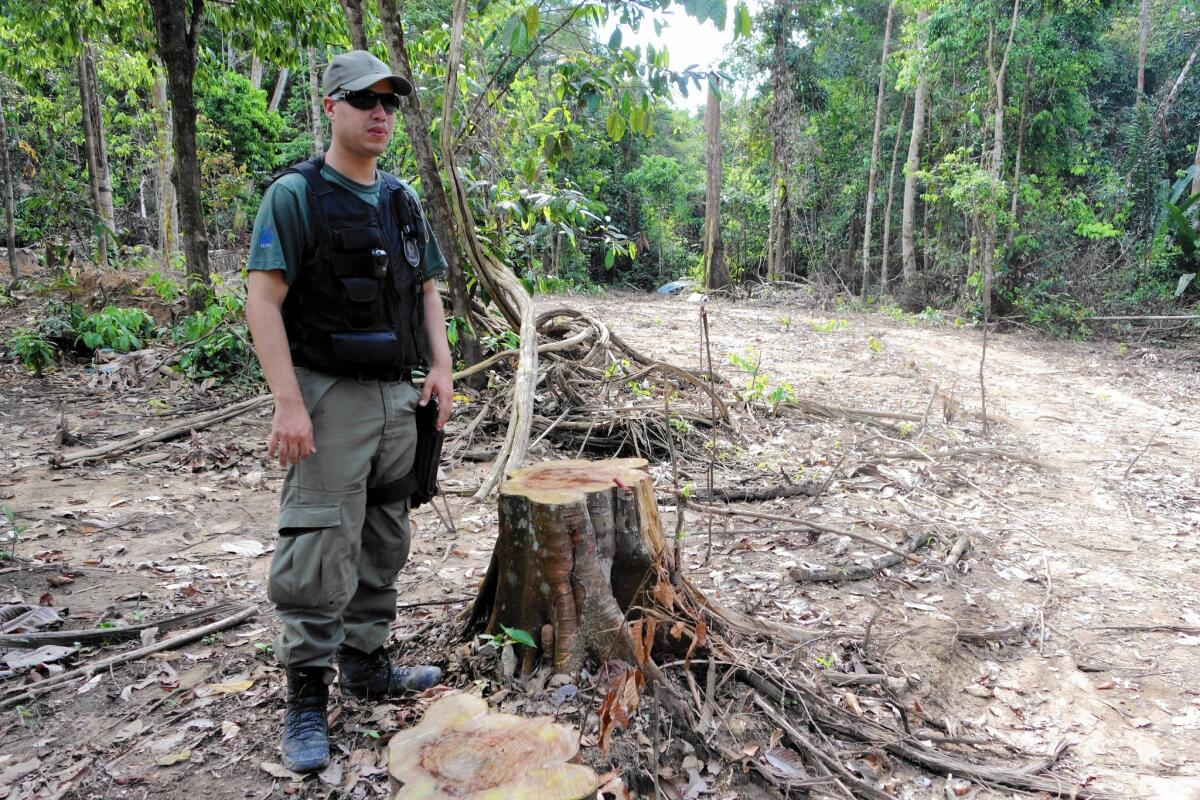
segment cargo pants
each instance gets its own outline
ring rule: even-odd
[[[280,663],[289,668],[324,667],[331,680],[333,655],[341,643],[368,653],[383,645],[396,614],[395,578],[410,554],[408,499],[367,507],[366,489],[398,480],[412,471],[416,440],[415,410],[421,394],[410,382],[391,382],[335,376],[296,367],[296,372],[304,402],[312,421],[316,452],[289,469],[283,487],[278,521],[279,537],[270,570],[268,596],[275,605],[283,627],[273,646]]]

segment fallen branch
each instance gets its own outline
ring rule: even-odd
[[[132,625],[108,628],[35,632],[22,634],[0,634],[0,648],[32,649],[47,645],[71,646],[77,643],[84,644],[96,642],[113,642],[138,639],[143,631],[150,628],[156,628],[161,632],[178,629],[195,620],[226,614],[232,609],[239,607],[236,603],[225,603],[160,620]]]
[[[912,555],[912,551],[906,552],[900,549],[850,530],[782,515],[732,509],[722,509],[689,502],[689,507],[703,512],[720,516],[746,517],[790,523],[800,525],[814,531],[847,537],[863,543],[872,545],[917,564],[923,564],[921,560]]]
[[[1091,626],[1091,630],[1107,630],[1129,632],[1161,632],[1178,633],[1188,635],[1200,635],[1200,626],[1175,625],[1167,624],[1147,624],[1145,625],[1117,625]]]
[[[838,582],[867,580],[883,570],[896,565],[907,558],[929,540],[928,534],[914,531],[901,549],[875,559],[868,563],[845,567],[838,567],[809,569],[801,567],[793,567],[788,570],[789,577],[798,582]]]
[[[714,501],[721,501],[726,503],[739,502],[753,502],[802,496],[807,497],[816,497],[820,492],[820,485],[811,483],[784,486],[753,488],[728,489],[715,488],[711,494],[706,491],[698,492],[688,499],[709,502]]]
[[[1008,459],[1049,471],[1057,471],[1055,467],[1047,463],[1023,454],[992,447],[966,447],[934,451],[928,454],[916,448],[909,451],[897,451],[882,453],[881,457],[892,460],[919,460],[934,461],[938,458],[949,458],[974,455],[979,456],[991,456]]]
[[[165,441],[203,429],[253,410],[264,407],[272,401],[272,396],[268,394],[241,401],[221,409],[197,416],[172,425],[155,432],[139,434],[114,442],[93,448],[56,456],[51,459],[51,467],[63,468],[121,454],[135,450],[148,443]]]
[[[0,701],[0,710],[29,702],[77,678],[89,678],[97,672],[124,663],[137,660],[145,656],[183,646],[213,633],[233,627],[257,614],[257,606],[247,606],[233,615],[169,639],[127,652],[108,657],[31,684],[6,690],[11,695]]]

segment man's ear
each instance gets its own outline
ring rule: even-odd
[[[334,110],[336,106],[336,101],[326,96],[323,100],[323,109],[326,116],[332,122],[334,118]]]

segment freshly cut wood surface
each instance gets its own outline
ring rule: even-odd
[[[522,496],[535,503],[552,505],[579,501],[591,493],[618,487],[634,487],[648,476],[642,471],[648,464],[644,458],[625,458],[602,461],[570,460],[545,462],[510,471],[500,490],[501,495]]]
[[[389,773],[402,784],[394,800],[580,800],[594,796],[598,776],[585,765],[566,763],[578,753],[578,731],[544,717],[532,718],[490,712],[484,699],[456,692],[443,697],[430,706],[420,724],[397,734],[389,741]]]

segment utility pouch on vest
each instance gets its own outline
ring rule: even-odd
[[[431,501],[438,493],[437,479],[441,452],[445,436],[444,430],[438,430],[436,426],[439,408],[437,398],[432,396],[424,407],[418,406],[415,411],[417,440],[412,471],[400,479],[380,486],[368,488],[366,502],[368,506],[380,505],[396,502],[408,497],[410,510]]]
[[[334,357],[345,364],[361,367],[385,367],[394,365],[397,348],[397,337],[394,331],[372,331],[370,332],[348,332],[334,333],[330,335],[331,350]]]

